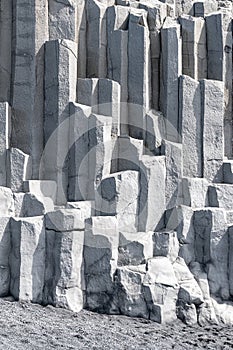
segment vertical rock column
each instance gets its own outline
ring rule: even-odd
[[[1,61],[0,70],[0,101],[6,102],[4,101],[10,102],[11,74],[11,54],[12,46],[11,48],[12,38],[12,0],[2,0],[0,4],[0,63]]]
[[[205,22],[203,18],[195,18],[188,16],[182,15],[180,21],[182,32],[182,73],[191,77],[197,80],[203,79],[207,78],[207,60],[206,39],[206,35]]]
[[[207,180],[217,182],[222,182],[222,168],[224,153],[224,85],[222,82],[209,80],[203,80],[201,83],[202,94],[203,130],[203,175]]]
[[[11,114],[11,110],[8,104],[9,103],[0,103],[0,185],[3,186],[7,186],[7,179],[9,175],[9,173],[7,173],[7,149],[9,149],[10,135],[11,124],[10,122]]]
[[[145,115],[149,108],[151,88],[150,87],[150,50],[149,31],[146,18],[146,12],[143,10],[135,10],[130,13],[129,21],[128,56],[128,85],[129,119],[129,130],[130,136],[141,139],[143,138],[144,119]]]
[[[160,106],[161,110],[166,118],[167,122],[167,136],[168,140],[173,141],[178,141],[179,137],[178,135],[179,131],[179,122],[178,103],[179,85],[178,78],[181,73],[182,69],[182,54],[181,49],[180,26],[176,21],[169,18],[167,18],[161,30],[162,55],[161,70],[160,100]]]
[[[69,102],[75,101],[76,97],[77,65],[77,60],[76,56],[77,50],[77,44],[68,40],[54,40],[46,43],[45,48],[45,118],[44,129],[45,139],[44,172],[43,177],[48,180],[53,180],[57,182],[58,189],[57,198],[57,204],[64,204],[66,199],[68,180],[68,167],[66,158],[68,154],[69,146]]]
[[[13,58],[12,87],[13,85],[12,98],[12,146],[20,149],[24,152],[32,156],[33,172],[33,177],[38,177],[40,160],[43,149],[43,115],[44,93],[44,51],[43,44],[48,38],[48,17],[47,0],[33,0],[30,4],[22,0],[14,0],[13,13],[13,35],[12,44],[13,48],[12,52]]]
[[[224,105],[225,109],[224,114],[224,119],[225,155],[231,158],[232,154],[232,30],[231,25],[232,15],[230,11],[222,9],[222,11],[217,13],[211,14],[206,17],[207,42],[208,54],[208,79],[219,80],[224,82]]]
[[[119,83],[121,87],[121,94],[120,98],[121,104],[120,108],[121,114],[121,126],[120,130],[122,134],[127,133],[128,129],[128,110],[127,106],[128,96],[128,25],[129,7],[114,6],[110,6],[107,11],[107,21],[108,57],[108,78],[109,78]]]
[[[179,97],[179,109],[181,124],[181,131],[183,150],[183,176],[188,177],[202,177],[203,173],[203,158],[202,154],[203,144],[202,123],[201,102],[201,90],[199,82],[187,76],[180,76]]]

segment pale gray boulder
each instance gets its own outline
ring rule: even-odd
[[[115,158],[112,159],[112,164],[114,161],[114,165],[117,169],[119,171],[135,170],[139,171],[140,167],[140,163],[143,153],[144,148],[143,146],[143,142],[144,141],[133,138],[130,137],[125,135],[126,136],[119,136],[115,146],[116,148],[116,154]]]
[[[58,231],[56,232],[75,231],[80,231],[84,229],[84,219],[82,211],[78,209],[57,209],[57,210],[47,213],[45,217],[45,226],[47,230]]]
[[[147,232],[140,232],[136,233],[120,232],[119,235],[118,259],[117,266],[135,265],[144,264],[146,261],[154,256],[153,251],[153,231]]]
[[[42,215],[37,217],[27,218],[16,218],[11,220],[11,239],[10,268],[11,272],[10,293],[16,300],[29,301],[42,304],[43,296],[45,265],[45,234],[44,219]]]
[[[115,280],[115,287],[116,299],[118,300],[118,304],[121,315],[122,314],[133,317],[138,317],[149,318],[149,311],[147,307],[146,301],[143,294],[143,281],[146,271],[145,265],[140,265],[138,266],[128,266],[118,267],[116,271]]]
[[[155,155],[159,155],[161,151],[161,146],[164,139],[166,139],[166,121],[162,113],[157,111],[151,110],[146,114],[145,119],[145,133],[144,140],[145,148],[145,152],[149,154],[151,153]]]
[[[147,272],[144,280],[144,284],[161,284],[166,286],[175,287],[177,286],[178,282],[177,278],[174,271],[173,266],[171,262],[168,258],[169,257],[162,256],[159,256],[152,258],[147,261]]]
[[[175,231],[163,230],[165,231],[155,232],[153,236],[153,256],[164,256],[168,258],[173,263],[177,258],[179,253],[180,245],[179,247],[179,242],[177,238],[177,234]]]

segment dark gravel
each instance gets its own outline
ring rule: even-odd
[[[101,315],[84,310],[77,314],[75,314],[67,310],[57,309],[50,306],[44,307],[38,305],[0,300],[0,349],[12,349],[16,350],[37,349],[105,349],[112,350],[151,349],[155,350],[180,349],[233,349],[233,327],[224,325],[200,327],[199,326],[189,327],[178,321],[173,325],[159,325],[155,323],[144,319],[130,318],[123,316],[115,316]]]

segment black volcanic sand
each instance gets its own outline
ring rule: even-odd
[[[199,326],[189,327],[179,321],[172,325],[159,325],[153,322],[147,320],[136,318],[130,318],[123,316],[115,316],[101,315],[84,310],[77,314],[61,309],[57,309],[50,306],[44,307],[38,305],[0,300],[0,349],[24,350],[28,349],[32,350],[37,349],[89,349],[128,350],[135,349],[142,350],[157,349],[161,350],[174,349],[233,349],[233,327],[224,325],[200,327]]]

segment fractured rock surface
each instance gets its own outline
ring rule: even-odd
[[[173,322],[179,318],[188,325],[204,325],[222,322],[233,324],[232,310],[233,284],[233,211],[232,82],[232,1],[128,0],[34,0],[29,4],[23,0],[5,1],[0,3],[0,297],[11,296],[18,300],[65,308],[78,312],[84,308],[99,312],[145,318],[160,323]]]

